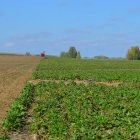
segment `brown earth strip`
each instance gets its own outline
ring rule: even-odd
[[[57,83],[64,82],[66,84],[70,83],[72,81],[70,80],[65,81],[67,80],[50,80],[52,79],[48,80],[50,79],[46,80],[42,80],[38,79],[39,80],[31,80],[27,82],[32,83],[36,85],[37,84],[42,81],[47,82],[53,82]],[[90,83],[99,84],[100,84],[108,86],[112,86],[117,87],[122,83],[118,81],[106,82],[101,82],[95,81]],[[79,84],[83,84],[88,85],[90,82],[90,81],[86,80],[74,80],[75,83]]]
[[[9,138],[12,140],[37,140],[37,136],[35,134],[25,133],[20,133],[22,134],[17,133],[13,133],[11,137]]]
[[[35,63],[39,62],[41,58],[40,57],[32,56],[10,56],[6,55],[4,56],[0,56],[0,63],[26,63],[24,62],[29,63]]]

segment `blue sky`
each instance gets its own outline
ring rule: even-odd
[[[93,57],[97,55],[106,55],[110,57],[125,57],[128,48],[134,45],[140,45],[140,0],[1,0],[0,3],[0,52],[12,52],[21,53],[30,52],[34,54],[37,54],[45,50],[46,54],[59,55],[61,51],[67,51],[70,46],[74,46],[80,51],[82,56]]]

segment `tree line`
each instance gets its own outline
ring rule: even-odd
[[[132,46],[132,47],[128,49],[126,56],[126,59],[129,60],[140,60],[140,50],[139,46]],[[67,58],[76,58],[80,59],[81,57],[81,55],[79,51],[77,51],[75,47],[70,47],[68,51],[66,52],[62,51],[64,52],[61,52],[60,57]],[[110,59],[108,57],[104,56],[96,56],[93,58],[98,59]]]
[[[81,55],[79,51],[77,51],[75,47],[70,47],[68,51],[66,52],[62,51],[64,52],[61,52],[60,57],[69,58],[76,58],[80,59],[81,57]]]

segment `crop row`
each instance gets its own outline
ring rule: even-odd
[[[78,71],[74,71],[68,70],[70,71],[62,70],[46,70],[42,71],[38,71],[34,72],[32,78],[35,79],[49,79],[64,80],[68,80],[70,79],[75,80],[75,79],[82,80],[95,79],[97,81],[121,81],[136,82],[140,82],[140,71],[136,70],[124,70],[126,71],[120,70],[111,71],[105,70],[94,70],[90,71],[88,70],[84,71],[80,70]]]
[[[121,86],[116,88],[114,87],[109,87],[101,85],[96,85],[90,84],[86,86],[83,84],[79,85],[73,82],[66,85],[62,82],[58,84],[51,82],[46,83],[41,81],[35,88],[36,100],[36,104],[34,110],[34,114],[33,121],[31,124],[31,128],[32,132],[38,135],[42,139],[49,139],[47,140],[55,139],[59,140],[64,139],[76,140],[95,139],[137,139],[140,134],[140,114],[139,116],[140,108],[139,110],[140,102],[140,93],[139,89],[132,88],[126,87]]]
[[[34,86],[31,84],[27,83],[24,88],[21,92],[20,94],[15,100],[10,107],[6,117],[3,124],[4,128],[9,131],[18,131],[22,129],[23,129],[23,127],[26,123],[27,110],[29,109],[33,101],[34,93]]]
[[[128,82],[132,82],[137,83],[135,82],[140,82],[140,70],[138,69],[133,69],[140,66],[137,61],[105,61],[85,60],[81,60],[65,59],[67,60],[59,59],[48,59],[47,61],[43,59],[37,68],[37,69],[33,74],[32,78],[35,79],[46,79],[65,80],[73,80],[77,79],[80,80],[84,80],[93,79],[97,81],[117,81]],[[129,70],[125,68],[129,68],[128,67],[130,66]],[[100,67],[102,69],[97,69]],[[134,68],[131,67],[134,66]],[[120,65],[123,64],[122,66]]]
[[[110,70],[117,70],[124,69],[122,70],[133,69],[139,69],[140,71],[140,66],[139,61],[131,61],[123,60],[119,61],[113,60],[102,60],[82,59],[78,60],[72,59],[52,58],[48,59],[43,59],[38,66],[37,70],[41,71],[42,70],[96,70],[100,69],[103,70],[105,69]]]

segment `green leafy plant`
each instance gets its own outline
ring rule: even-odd
[[[21,130],[25,124],[26,117],[27,111],[29,108],[33,100],[34,92],[34,86],[31,84],[27,83],[24,88],[21,92],[18,98],[15,99],[15,100],[10,107],[9,111],[8,112],[7,116],[3,123],[4,128],[8,130]]]

